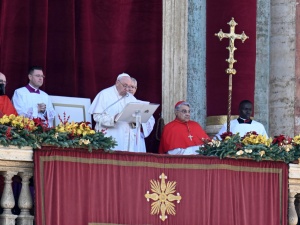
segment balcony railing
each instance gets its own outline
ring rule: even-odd
[[[0,147],[0,172],[4,179],[4,186],[0,204],[3,212],[0,216],[0,225],[33,225],[34,216],[29,213],[33,206],[33,202],[29,186],[29,181],[33,176],[33,150],[30,148],[25,148],[19,149],[13,146],[11,147]],[[298,225],[298,215],[300,215],[300,164],[290,164],[289,167],[289,225]],[[22,179],[22,187],[17,203],[14,197],[12,186],[12,178],[16,175]],[[20,210],[20,214],[18,215],[13,214],[12,211],[16,204]]]
[[[1,198],[0,204],[3,212],[0,216],[0,225],[33,225],[34,216],[30,215],[30,210],[33,206],[33,202],[30,191],[29,186],[29,181],[33,176],[33,150],[30,148],[24,147],[26,148],[19,149],[13,146],[9,147],[0,147],[0,172],[4,179],[4,186]],[[17,203],[15,200],[12,187],[12,178],[16,175],[21,178],[22,186],[20,194]],[[14,215],[11,210],[17,205],[20,210],[20,215]]]

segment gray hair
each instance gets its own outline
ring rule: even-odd
[[[190,107],[190,104],[187,102],[183,101],[183,102],[175,106],[174,112],[177,113],[175,112],[180,110],[178,109],[183,105]]]
[[[137,80],[135,78],[131,77],[131,79],[134,83],[134,84],[137,88]]]

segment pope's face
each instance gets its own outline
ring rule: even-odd
[[[45,77],[42,70],[35,70],[30,74],[28,75],[30,83],[32,86],[38,89],[39,88],[43,85],[43,82]]]
[[[183,122],[188,122],[190,119],[190,108],[188,106],[184,105],[180,106],[179,110],[175,112],[176,118],[179,120]]]
[[[129,77],[121,77],[120,79],[116,81],[116,87],[119,94],[119,95],[124,96],[126,95],[129,90],[129,86],[131,85],[131,78]]]

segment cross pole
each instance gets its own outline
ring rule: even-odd
[[[224,33],[221,28],[219,32],[214,35],[219,37],[220,41],[224,38],[229,38],[229,46],[225,48],[228,49],[229,53],[229,58],[225,60],[229,63],[229,68],[226,69],[226,74],[229,74],[228,98],[228,103],[227,124],[227,132],[230,132],[230,124],[231,112],[232,92],[232,75],[236,75],[236,71],[233,67],[233,64],[238,61],[234,59],[234,51],[238,49],[234,46],[234,43],[235,39],[241,39],[243,44],[245,40],[249,38],[243,31],[242,34],[236,34],[235,31],[235,26],[238,25],[235,21],[233,17],[232,17],[231,21],[227,23],[230,27],[230,33]]]

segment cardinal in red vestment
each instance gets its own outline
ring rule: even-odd
[[[2,73],[0,73],[0,117],[2,117],[4,115],[8,115],[13,114],[17,115],[17,113],[9,98],[5,95],[5,87],[7,82],[6,79],[5,75]]]
[[[162,133],[159,149],[159,153],[163,154],[165,153],[179,155],[184,155],[199,154],[195,151],[199,150],[199,146],[204,144],[203,140],[210,138],[197,122],[190,120],[190,104],[184,101],[179,101],[175,106],[175,114],[176,118],[165,126]]]

